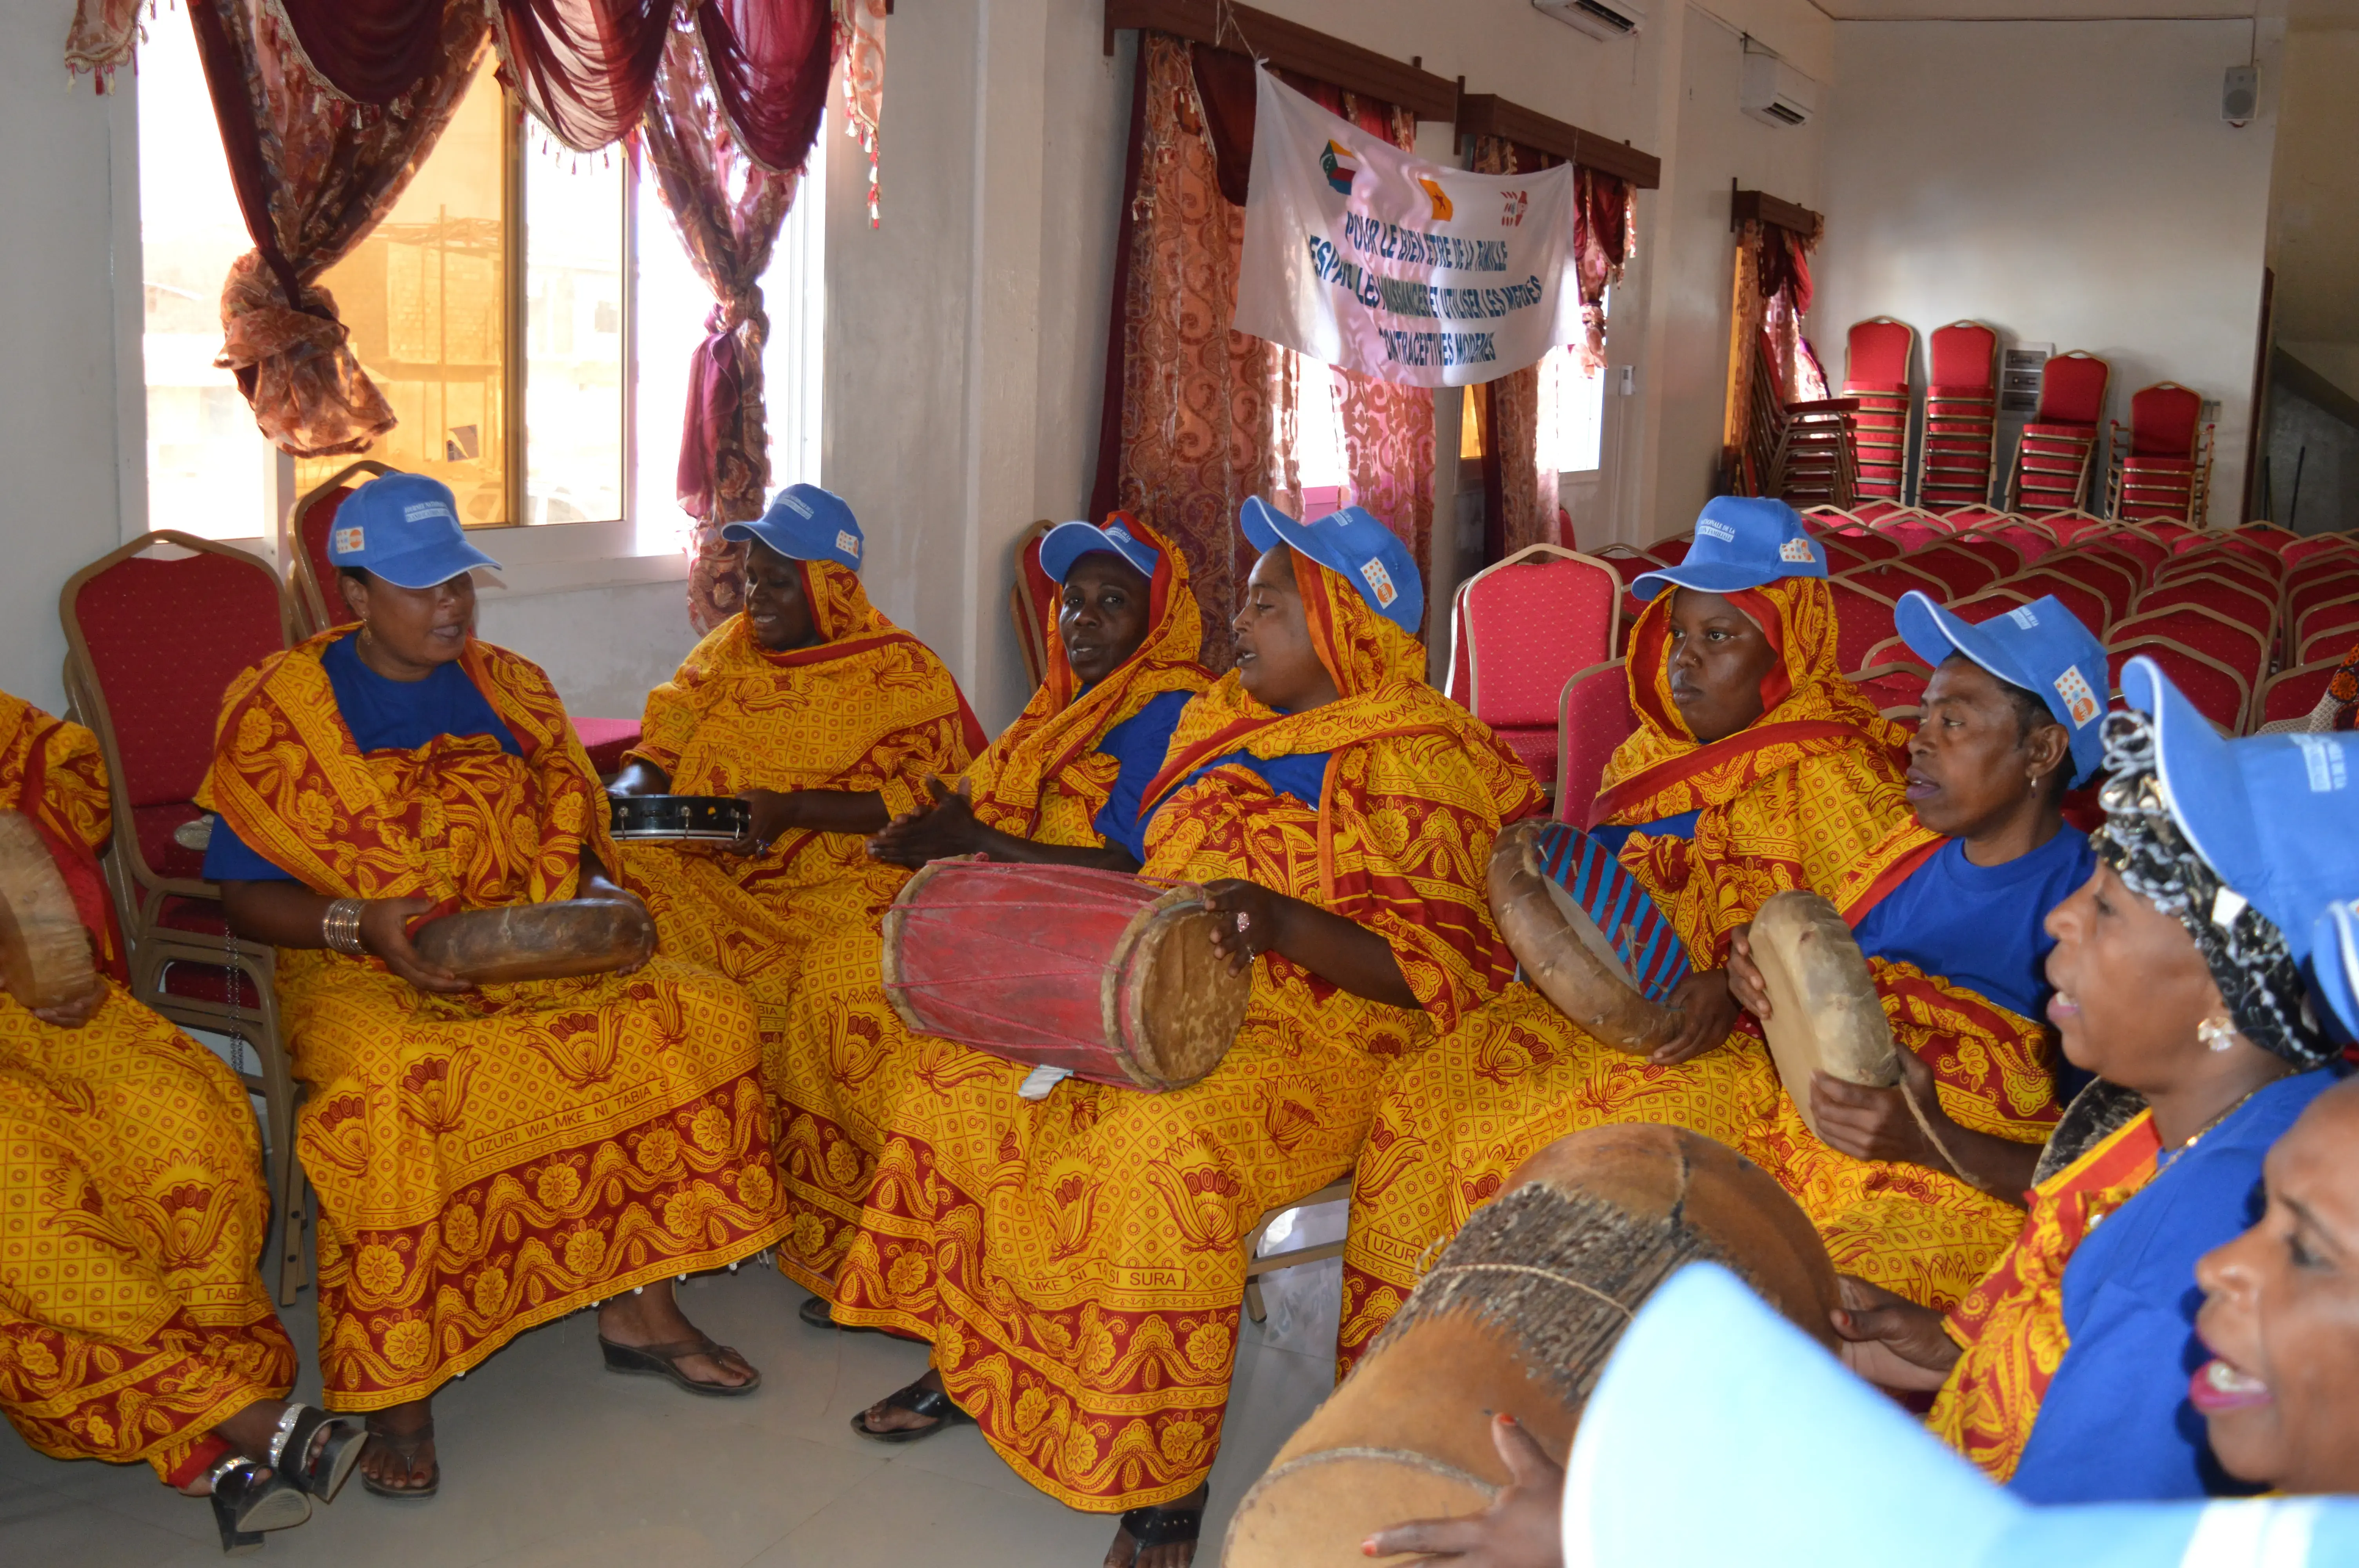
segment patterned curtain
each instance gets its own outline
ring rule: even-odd
[[[868,211],[872,229],[880,222],[879,176],[879,144],[886,53],[886,0],[835,0],[843,55],[843,82],[847,135],[859,142],[871,159]]]
[[[1584,168],[1576,168],[1576,268],[1585,330],[1581,363],[1584,373],[1603,373],[1607,328],[1604,303],[1607,287],[1621,283],[1627,262],[1634,257],[1636,228],[1634,215],[1635,189],[1619,178]]]
[[[1788,403],[1824,400],[1830,395],[1821,368],[1800,331],[1800,321],[1811,300],[1812,284],[1807,256],[1818,242],[1822,224],[1806,235],[1749,219],[1742,226],[1735,249],[1728,379],[1723,427],[1723,490],[1730,493],[1758,496],[1767,483]]]
[[[1543,365],[1535,364],[1467,389],[1466,395],[1484,399],[1484,460],[1486,508],[1485,565],[1510,556],[1537,542],[1567,543],[1559,536],[1559,478],[1552,450],[1541,453]],[[1562,159],[1496,136],[1475,136],[1473,171],[1491,175],[1511,174],[1557,166]],[[1576,256],[1582,254],[1580,209],[1576,208]]]
[[[721,539],[723,524],[762,515],[769,478],[763,393],[763,351],[770,329],[759,284],[799,184],[799,173],[776,173],[757,164],[731,133],[707,69],[705,49],[692,34],[673,34],[665,66],[645,106],[640,131],[643,155],[687,255],[717,300],[706,321],[706,339],[694,350],[678,468],[679,502],[694,521],[688,596],[690,620],[700,633],[710,631],[742,607],[744,547]],[[817,127],[815,115],[805,130],[805,150]],[[823,94],[826,77],[823,59],[817,78]]]

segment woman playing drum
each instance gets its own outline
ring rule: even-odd
[[[1241,523],[1261,555],[1237,620],[1238,667],[1188,707],[1148,802],[1147,873],[1204,881],[1231,922],[1218,947],[1254,976],[1246,1021],[1220,1067],[1193,1087],[1156,1094],[1067,1080],[1037,1103],[1017,1097],[1025,1070],[987,1054],[924,1039],[859,1212],[798,1217],[796,1273],[852,1321],[886,1325],[932,1340],[934,1372],[863,1413],[864,1432],[899,1440],[951,1420],[940,1390],[979,1422],[998,1453],[1036,1486],[1078,1509],[1128,1511],[1107,1561],[1180,1568],[1192,1553],[1204,1483],[1220,1440],[1245,1283],[1241,1236],[1263,1217],[1346,1173],[1365,1132],[1382,1062],[1422,1045],[1506,982],[1513,963],[1485,912],[1483,872],[1498,826],[1538,806],[1530,777],[1481,726],[1423,683],[1420,580],[1408,553],[1380,523],[1355,508],[1303,526],[1251,500]]]
[[[473,567],[492,564],[463,539],[446,486],[415,475],[386,475],[358,489],[340,511],[332,557],[361,624],[325,632],[245,673],[227,693],[206,793],[220,816],[206,860],[235,933],[278,948],[277,994],[298,1077],[308,1085],[297,1146],[321,1202],[318,1238],[322,1374],[331,1408],[368,1411],[378,1439],[362,1465],[371,1489],[414,1498],[438,1486],[429,1397],[526,1329],[595,1303],[609,1367],[658,1372],[703,1392],[744,1392],[758,1381],[751,1366],[689,1325],[672,1301],[671,1277],[731,1263],[767,1246],[784,1228],[751,1003],[734,983],[666,955],[636,972],[476,987],[420,959],[412,938],[422,916],[560,900],[631,898],[605,878],[614,858],[599,784],[545,675],[533,664],[473,638]]]
[[[52,1457],[147,1462],[169,1486],[212,1499],[225,1546],[257,1544],[260,1530],[300,1523],[310,1511],[303,1494],[331,1497],[356,1456],[361,1432],[286,1400],[298,1358],[255,1271],[269,1218],[257,1130],[245,1089],[224,1064],[125,992],[119,955],[95,975],[81,955],[82,994],[37,1011],[0,991],[0,1210],[8,1216],[0,1268],[0,1408],[29,1444]],[[22,879],[62,877],[60,893],[102,954],[113,951],[108,898],[95,855],[110,831],[106,775],[95,736],[0,693],[0,809],[29,817],[50,860]],[[35,888],[0,886],[20,925]]]
[[[614,795],[740,795],[751,808],[751,827],[736,844],[712,849],[651,841],[623,844],[622,881],[648,901],[667,952],[724,974],[746,986],[761,1011],[766,1045],[776,1054],[804,954],[814,941],[845,929],[872,931],[904,876],[864,853],[864,838],[919,805],[928,775],[955,773],[982,745],[982,735],[951,675],[933,653],[870,606],[858,575],[865,547],[859,524],[842,499],[813,485],[785,488],[758,522],[728,524],[723,536],[747,543],[745,608],[703,638],[669,681],[648,694],[640,742],[609,788]]]
[[[1972,625],[1912,592],[1902,599],[1897,622],[1913,650],[1936,666],[1910,751],[1908,794],[1915,815],[1854,866],[1831,898],[1854,930],[1895,1035],[1905,1081],[1897,1088],[1866,1087],[1820,1072],[1807,1089],[1822,1138],[1810,1130],[1792,1098],[1781,1096],[1778,1117],[1743,1146],[1802,1201],[1838,1267],[1924,1305],[1947,1309],[1979,1279],[2021,1228],[2023,1194],[2059,1111],[2055,1052],[2045,1019],[2045,915],[2087,881],[2095,860],[2083,834],[2063,828],[2062,793],[2097,771],[2104,647],[2052,597]],[[1771,1007],[1742,932],[1731,960],[1733,983],[1750,1011],[1768,1019]]]
[[[2359,842],[2348,830],[2359,785],[2359,744],[2341,736],[2275,736],[2224,742],[2147,660],[2134,659],[2123,670],[2122,692],[2136,712],[2107,717],[2099,871],[2048,918],[2057,944],[2046,965],[2057,990],[2048,1005],[2071,1060],[2144,1098],[2144,1108],[2032,1189],[2030,1212],[2014,1246],[1946,1316],[1850,1280],[1836,1324],[1857,1370],[1889,1388],[1940,1389],[1930,1424],[1952,1446],[2028,1500],[2056,1502],[2196,1498],[2222,1484],[2188,1405],[2190,1370],[2205,1360],[2192,1336],[2196,1260],[2245,1228],[2266,1150],[2333,1079],[2335,1047],[2322,1031],[2301,980],[2319,913],[2359,892]]]
[[[1640,729],[1614,754],[1590,821],[1670,920],[1696,968],[1671,999],[1681,1011],[1681,1033],[1644,1057],[1606,1045],[1519,984],[1426,1052],[1394,1065],[1355,1180],[1340,1353],[1350,1363],[1412,1290],[1427,1256],[1532,1152],[1568,1133],[1614,1121],[1680,1125],[1735,1147],[1777,1113],[1777,1080],[1757,1040],[1731,1032],[1740,1017],[1723,963],[1731,936],[1765,898],[1788,887],[1827,891],[1906,814],[1899,755],[1906,736],[1840,676],[1824,557],[1783,502],[1720,497],[1703,508],[1691,551],[1680,566],[1637,579],[1636,590],[1656,596],[1633,633],[1628,679]]]

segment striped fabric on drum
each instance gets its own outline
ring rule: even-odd
[[[1668,1004],[1672,990],[1690,973],[1690,960],[1680,939],[1646,889],[1601,842],[1568,824],[1554,823],[1540,830],[1538,850],[1544,871],[1569,892],[1616,949],[1643,995],[1659,1004]]]

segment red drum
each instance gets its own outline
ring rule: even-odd
[[[1207,909],[1200,885],[1159,883],[1116,872],[1070,867],[1019,865],[960,859],[929,863],[906,884],[884,919],[883,981],[886,993],[907,1025],[1020,1063],[1063,1069],[1090,1081],[1156,1091],[1187,1087],[1217,1067],[1241,1026],[1250,989],[1250,971],[1233,975],[1210,943],[1214,923],[1229,917]]]

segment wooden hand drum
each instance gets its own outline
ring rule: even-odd
[[[657,933],[652,918],[638,898],[628,897],[557,901],[462,912],[429,921],[416,931],[412,944],[421,959],[478,984],[567,978],[608,972],[646,962],[656,951]]]
[[[1518,1169],[1497,1197],[1476,1211],[1343,1383],[1292,1437],[1239,1505],[1224,1543],[1223,1568],[1336,1568],[1365,1564],[1359,1543],[1375,1530],[1404,1521],[1480,1512],[1510,1480],[1489,1433],[1494,1413],[1511,1412],[1551,1454],[1563,1455],[1608,1354],[1645,1298],[1684,1262],[1701,1259],[1727,1265],[1808,1334],[1833,1349],[1829,1313],[1841,1303],[1835,1272],[1803,1212],[1771,1177],[1730,1150],[1685,1130],[1634,1124],[1572,1134],[1540,1150]]]
[[[1592,1036],[1616,1048],[1643,1055],[1678,1035],[1681,1016],[1666,1004],[1690,968],[1683,946],[1646,890],[1599,841],[1568,825],[1527,818],[1500,831],[1490,865],[1487,886],[1493,913],[1528,983]]]
[[[1810,1081],[1814,1070],[1864,1087],[1890,1087],[1903,1081],[1897,1048],[1869,969],[1850,926],[1829,901],[1813,892],[1792,889],[1767,899],[1750,925],[1749,945],[1768,992],[1772,1015],[1761,1023],[1781,1080],[1812,1134],[1820,1134],[1812,1106]]]
[[[889,1000],[908,1026],[1033,1066],[1059,1067],[1091,1081],[1152,1091],[1185,1087],[1214,1070],[1235,1038],[1249,998],[1251,971],[1232,975],[1209,941],[1214,924],[1232,917],[1207,909],[1201,886],[1162,884],[1108,871],[955,860],[935,860],[908,880],[884,919],[883,982]]]
[[[0,978],[12,998],[29,1010],[58,1007],[85,996],[96,981],[89,940],[71,894],[39,830],[22,813],[0,811]]]

